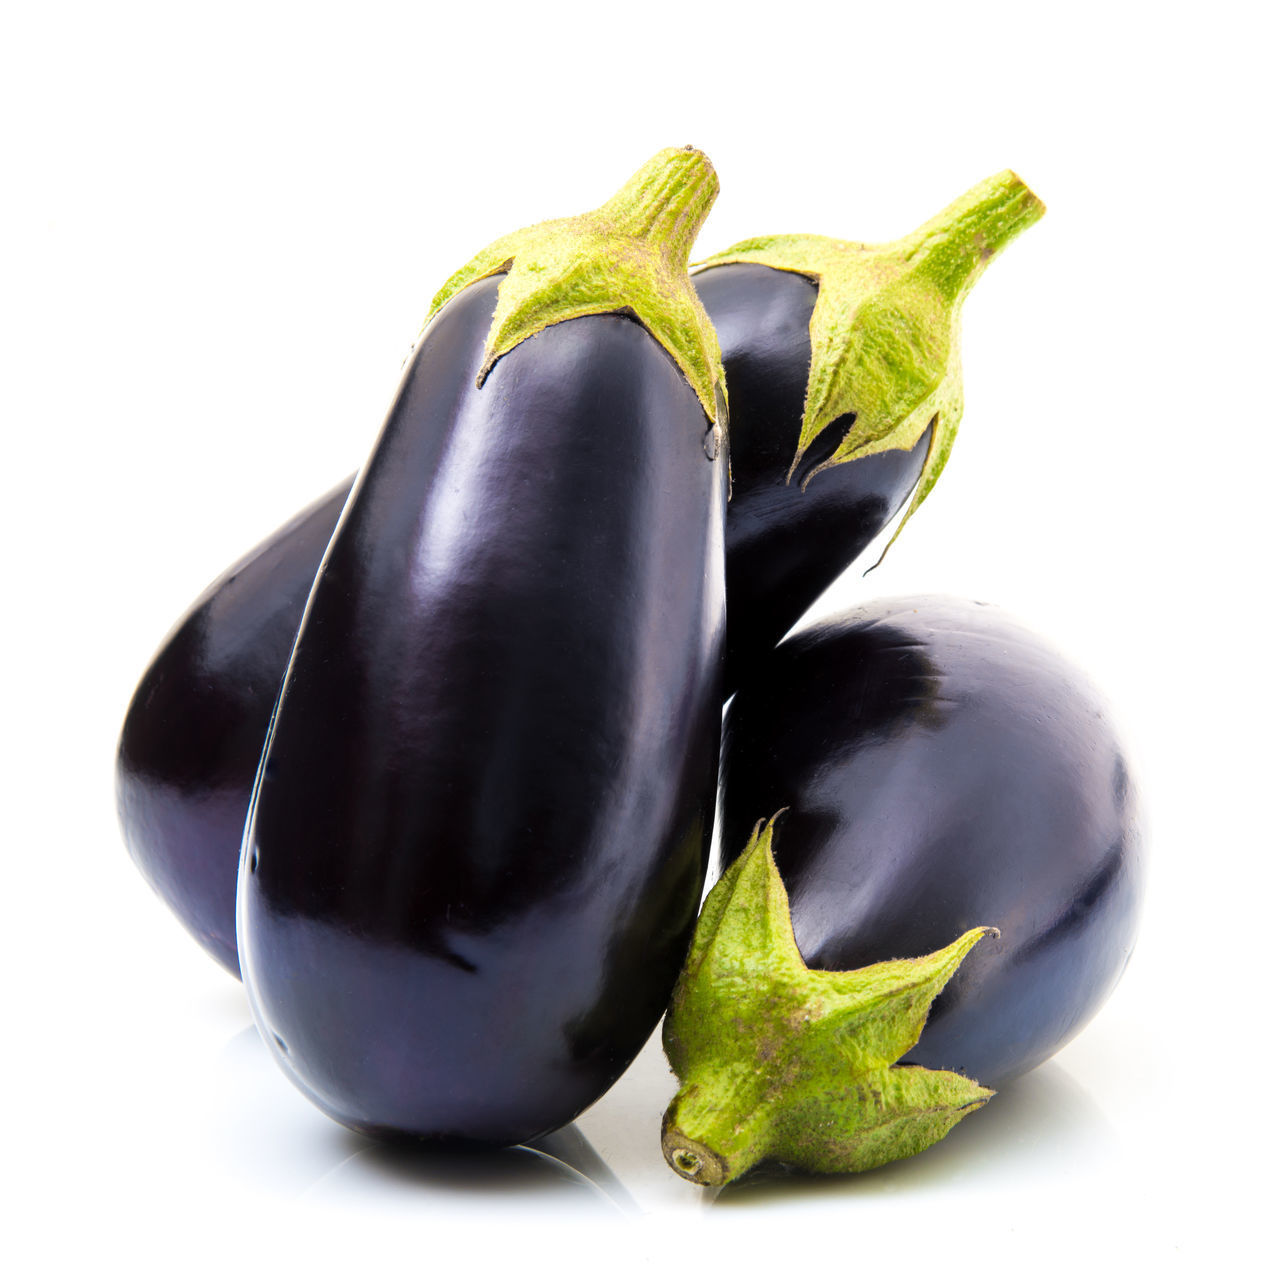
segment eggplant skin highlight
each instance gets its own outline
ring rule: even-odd
[[[567,1123],[616,1080],[657,1023],[678,973],[698,908],[711,831],[722,684],[725,457],[707,459],[707,417],[681,371],[641,325],[627,315],[594,315],[551,325],[505,354],[476,388],[499,281],[474,283],[447,305],[424,335],[315,580],[263,758],[244,846],[239,893],[239,954],[255,1015],[286,1072],[325,1112],[358,1131],[455,1143],[514,1144]]]
[[[116,760],[116,800],[126,846],[146,879],[205,949],[232,974],[240,976],[235,944],[235,888],[240,846],[262,744],[313,579],[355,479],[352,475],[276,531],[208,587],[171,631],[148,667],[128,707]],[[928,432],[913,449],[884,451],[822,472],[805,488],[787,478],[803,408],[810,353],[808,326],[818,288],[806,277],[751,263],[706,268],[692,279],[719,335],[729,393],[733,493],[725,522],[728,614],[726,692],[773,648],[821,593],[891,521],[917,482],[929,446]]]
[[[801,629],[785,640],[753,682],[740,688],[726,716],[722,766],[722,849],[741,850],[759,819],[783,809],[775,851],[800,952],[811,969],[844,970],[935,951],[976,925],[995,926],[1001,933],[975,949],[935,1001],[919,1042],[902,1062],[961,1074],[995,1089],[1050,1057],[1093,1017],[1118,980],[1134,946],[1144,875],[1138,794],[1108,711],[1088,680],[1044,641],[992,606],[937,595],[876,602]]]

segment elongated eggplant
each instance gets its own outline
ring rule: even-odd
[[[980,184],[906,239],[884,247],[800,235],[745,242],[709,260],[692,278],[719,337],[733,418],[731,449],[733,484],[727,522],[728,692],[737,687],[833,580],[867,548],[915,490],[918,503],[945,463],[959,416],[958,313],[963,297],[996,252],[1042,213],[1042,205],[1015,175],[1005,172]],[[300,516],[250,555],[257,567],[251,579],[232,570],[206,591],[153,660],[129,708],[117,764],[119,806],[126,842],[143,872],[193,933],[234,973],[239,969],[225,942],[234,933],[234,882],[245,813],[272,706],[324,543],[320,521],[336,522],[343,503],[336,489],[305,521]],[[173,748],[174,728],[201,743],[204,772],[187,768],[190,748]],[[163,705],[151,701],[150,689],[162,680],[168,692]],[[214,602],[234,582],[235,601],[224,609]],[[254,678],[238,681],[251,649]],[[234,726],[226,716],[230,704],[242,709]],[[254,593],[260,593],[260,622],[254,627]],[[234,655],[234,665],[218,665],[218,654]]]
[[[1134,945],[1143,874],[1137,795],[1125,756],[1100,698],[1087,680],[1043,641],[993,607],[944,597],[916,597],[873,604],[801,629],[780,646],[758,680],[740,689],[726,717],[722,767],[723,850],[759,845],[758,819],[783,809],[770,852],[781,880],[770,887],[762,853],[754,869],[740,870],[737,893],[790,901],[778,928],[815,985],[902,957],[947,957],[944,986],[933,987],[903,1042],[857,1006],[857,1036],[890,1043],[906,1067],[956,1074],[987,1088],[955,1094],[952,1122],[999,1086],[1050,1057],[1092,1017],[1119,979]],[[699,1137],[733,1128],[734,1106],[713,1116],[670,1117],[668,1149],[713,1178],[722,1170]],[[748,1055],[752,1046],[736,1021],[730,1036],[704,1012],[675,1022],[691,1044],[675,1048],[675,1058],[711,1060],[722,1074],[717,1052],[730,1041]],[[846,1064],[859,1053],[851,1031],[832,1040]],[[726,1105],[703,1089],[700,1104],[706,1114]],[[752,921],[766,912],[743,901],[736,906]],[[682,1077],[695,1088],[705,1065]],[[743,1172],[741,1150],[725,1166]],[[783,1157],[806,1161],[793,1147]]]
[[[706,157],[687,148],[661,153],[596,213],[535,227],[494,244],[446,284],[318,572],[293,650],[256,781],[239,874],[238,939],[244,978],[259,1025],[285,1071],[327,1114],[360,1131],[446,1142],[517,1143],[567,1123],[614,1082],[657,1023],[679,970],[699,903],[713,812],[724,640],[723,532],[726,474],[718,348],[687,275],[687,253],[718,188]]]

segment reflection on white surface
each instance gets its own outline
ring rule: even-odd
[[[574,1124],[525,1146],[491,1152],[455,1153],[395,1146],[354,1134],[323,1115],[290,1084],[273,1062],[254,1026],[247,1026],[226,1044],[222,1056],[220,1105],[214,1109],[210,1143],[235,1177],[309,1206],[341,1207],[344,1212],[390,1214],[501,1208],[503,1212],[544,1213],[550,1206],[559,1211],[616,1214],[634,1211],[634,1203],[624,1187]]]
[[[489,1153],[446,1153],[395,1147],[354,1134],[322,1115],[279,1072],[251,1025],[228,1041],[222,1054],[221,1093],[209,1142],[235,1178],[302,1204],[356,1214],[396,1215],[467,1211],[542,1214],[549,1208],[574,1215],[720,1214],[737,1208],[797,1209],[842,1198],[853,1204],[890,1197],[926,1198],[1018,1188],[1029,1193],[1065,1181],[1087,1181],[1110,1163],[1120,1143],[1104,1113],[1066,1068],[1051,1062],[1001,1090],[986,1107],[964,1120],[943,1142],[913,1158],[856,1176],[812,1176],[766,1166],[719,1193],[699,1190],[670,1172],[660,1154],[659,1121],[675,1085],[655,1034],[618,1085],[574,1124],[524,1147]]]
[[[529,1146],[488,1153],[439,1153],[373,1143],[359,1146],[356,1138],[350,1155],[315,1181],[303,1194],[306,1200],[340,1209],[395,1214],[440,1210],[451,1214],[471,1208],[487,1211],[497,1208],[505,1215],[513,1212],[624,1212],[608,1193],[576,1168]]]

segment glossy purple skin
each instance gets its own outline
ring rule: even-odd
[[[236,866],[251,791],[275,696],[315,573],[353,477],[266,541],[207,590],[160,648],[129,707],[118,765],[118,798],[126,844],[148,879],[195,936],[233,973],[239,972],[233,944]],[[913,488],[927,452],[928,433],[913,450],[882,453],[822,473],[805,489],[786,482],[802,415],[810,352],[808,326],[817,288],[807,277],[751,264],[729,264],[704,270],[693,278],[719,336],[730,393],[733,488],[727,516],[728,690],[762,660],[822,592],[891,520]],[[815,448],[814,459],[839,442],[835,428]],[[157,682],[166,690],[161,704],[152,700]]]
[[[117,807],[126,845],[145,878],[207,951],[234,975],[239,976],[235,934],[236,867],[253,778],[273,706],[311,584],[350,488],[347,481],[294,517],[212,583],[167,636],[134,693],[122,729],[116,760]]]
[[[1102,702],[1085,678],[1041,640],[992,606],[929,596],[877,602],[799,631],[782,645],[756,682],[739,690],[726,719],[723,763],[723,851],[742,850],[756,821],[786,807],[773,842],[777,864],[790,898],[796,941],[810,967],[837,971],[932,952],[976,926],[997,925],[1002,936],[980,941],[935,1002],[921,1039],[903,1061],[957,1071],[993,1088],[1033,1068],[1063,1046],[1099,1008],[1126,966],[1134,942],[1143,875],[1137,799],[1127,765]]]
[[[700,902],[714,806],[724,630],[723,531],[726,458],[707,458],[708,425],[696,397],[668,355],[636,320],[611,314],[556,323],[502,357],[476,390],[498,283],[489,279],[454,298],[423,337],[313,585],[262,761],[240,868],[238,936],[243,972],[259,1025],[292,1079],[328,1114],[359,1131],[453,1143],[515,1144],[568,1123],[612,1084],[652,1032],[676,979]]]
[[[837,447],[849,424],[840,419],[817,438],[791,483],[786,483],[802,423],[811,350],[808,329],[818,286],[805,276],[754,264],[727,264],[700,271],[693,280],[719,336],[729,392],[732,484],[727,527],[728,637],[726,687],[731,692],[748,679],[824,590],[867,548],[908,498],[920,476],[931,436],[927,431],[912,450],[890,450],[822,471],[803,487],[803,479]]]

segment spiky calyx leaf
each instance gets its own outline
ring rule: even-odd
[[[831,455],[807,473],[804,484],[827,468],[890,449],[912,449],[931,426],[930,448],[914,496],[889,545],[928,495],[949,458],[963,407],[959,344],[960,306],[988,263],[1022,231],[1043,216],[1044,205],[1013,171],[1006,171],[985,180],[904,239],[882,246],[804,235],[775,236],[744,241],[698,264],[698,269],[744,261],[804,275],[818,282],[818,294],[810,322],[811,361],[804,408],[791,477],[818,436],[837,420],[852,414],[852,423]]]
[[[427,324],[458,291],[481,279],[504,272],[482,366],[475,374],[479,386],[499,358],[544,328],[568,319],[615,312],[633,314],[668,352],[695,391],[710,422],[722,427],[718,406],[726,403],[719,347],[715,332],[688,276],[688,257],[694,240],[718,194],[718,178],[705,154],[690,147],[665,149],[638,170],[616,195],[591,213],[544,222],[500,238],[448,279],[433,299]]]
[[[759,824],[748,847],[708,895],[664,1028],[664,1048],[681,1086],[663,1122],[662,1145],[669,1164],[683,1177],[703,1185],[723,1185],[770,1156],[815,1172],[856,1172],[916,1153],[942,1138],[960,1119],[992,1097],[991,1091],[956,1073],[893,1065],[917,1043],[933,1001],[973,946],[996,929],[975,927],[945,948],[924,957],[886,962],[844,972],[809,970],[794,939],[786,891],[773,859],[771,822]]]

